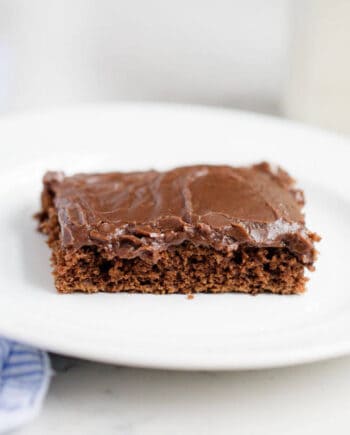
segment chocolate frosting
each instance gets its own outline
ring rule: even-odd
[[[45,189],[53,198],[61,230],[61,241],[64,247],[80,248],[89,245],[95,245],[121,258],[141,257],[156,262],[159,252],[187,241],[230,253],[241,246],[264,247],[287,247],[305,266],[311,266],[315,258],[313,243],[319,237],[306,229],[301,209],[304,203],[302,192],[294,188],[294,182],[287,173],[266,163],[248,167],[235,168],[228,166],[214,166],[202,165],[178,168],[165,172],[154,171],[125,173],[80,174],[69,177],[60,172],[47,172],[44,178]]]

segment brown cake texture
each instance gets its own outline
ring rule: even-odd
[[[57,290],[63,294],[78,291],[90,293],[101,291],[118,292],[124,291],[150,293],[240,292],[256,294],[263,292],[290,294],[304,292],[307,279],[304,274],[305,268],[312,270],[316,255],[314,244],[320,237],[306,228],[302,210],[304,199],[302,191],[295,188],[293,179],[280,168],[275,168],[266,163],[245,167],[199,165],[179,168],[163,172],[154,171],[123,173],[81,174],[66,176],[60,172],[45,173],[41,212],[37,216],[40,222],[39,229],[48,236],[48,243],[52,251],[53,273]]]

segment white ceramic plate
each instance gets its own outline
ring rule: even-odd
[[[295,364],[344,354],[350,352],[350,287],[349,282],[350,190],[349,176],[350,144],[340,137],[277,119],[232,111],[189,106],[142,104],[122,104],[63,110],[4,118],[0,123],[1,168],[0,191],[1,210],[0,221],[0,333],[57,352],[102,361],[138,366],[187,369],[248,369]],[[54,288],[49,265],[49,252],[43,237],[36,232],[32,214],[38,209],[42,173],[48,169],[62,169],[67,172],[141,169],[150,167],[165,168],[197,162],[235,164],[256,162],[264,159],[281,164],[297,178],[307,194],[307,226],[324,237],[319,247],[321,254],[305,295],[299,296],[260,295],[256,297],[238,294],[214,295],[198,295],[192,301],[181,295],[161,296],[129,294],[59,295]]]

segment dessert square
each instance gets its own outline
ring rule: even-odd
[[[48,236],[48,243],[52,251],[53,273],[57,290],[62,293],[81,292],[119,292],[123,291],[151,293],[241,292],[254,294],[265,292],[284,294],[301,293],[305,291],[305,268],[312,270],[316,257],[315,243],[320,237],[306,229],[303,212],[304,198],[302,191],[295,188],[293,179],[281,168],[274,168],[265,162],[253,166],[241,167],[201,165],[178,168],[164,172],[153,171],[124,173],[79,174],[68,177],[61,172],[47,172],[43,179],[42,210],[37,216],[40,222],[39,229]]]

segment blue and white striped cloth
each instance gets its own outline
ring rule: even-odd
[[[21,425],[35,417],[39,412],[48,388],[52,372],[48,355],[44,352],[31,347],[4,338],[0,336],[0,434],[5,433]]]

